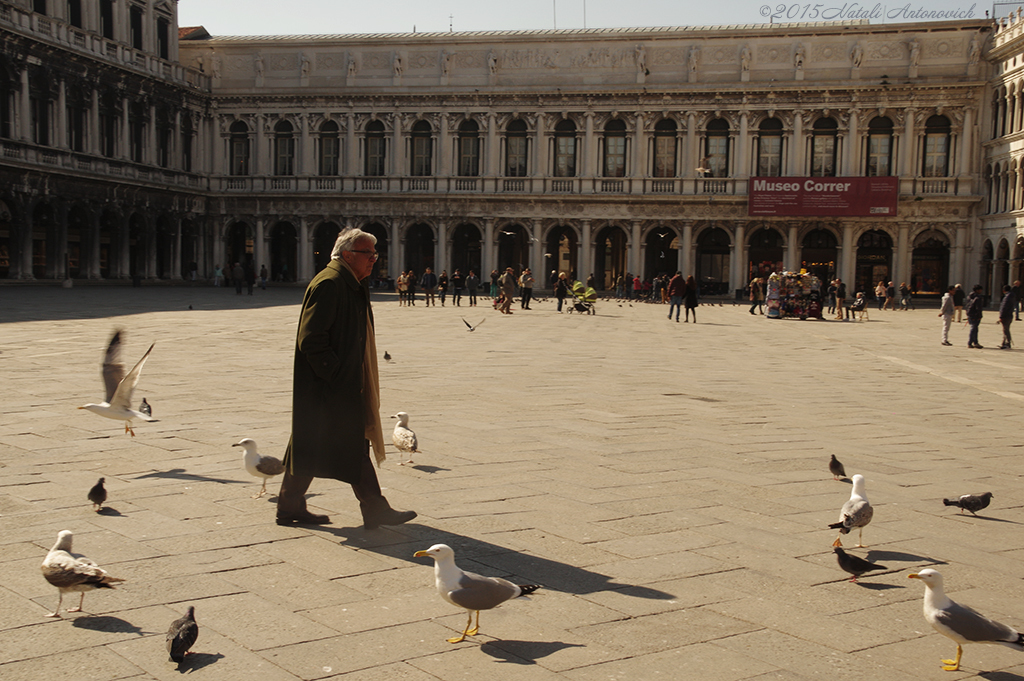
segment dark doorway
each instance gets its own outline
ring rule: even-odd
[[[296,281],[298,244],[297,230],[290,222],[279,222],[271,229],[270,240],[270,265],[269,272],[271,281],[280,282],[291,282]]]
[[[853,298],[857,292],[865,292],[865,297],[873,298],[875,287],[879,281],[889,282],[891,276],[892,252],[892,239],[886,232],[878,230],[872,230],[862,234],[858,241],[855,282],[855,289],[849,292],[849,297]]]
[[[608,290],[613,288],[617,277],[625,275],[628,249],[627,234],[621,227],[614,225],[609,225],[600,230],[595,241],[594,266],[594,279],[598,290]],[[579,275],[573,275],[573,279],[578,279]],[[631,273],[638,277],[640,273]]]
[[[456,227],[452,235],[451,250],[452,248],[450,268],[453,270],[458,269],[468,274],[469,270],[475,272],[482,280],[487,278],[488,273],[481,273],[482,261],[482,239],[480,230],[474,224],[464,223]]]
[[[818,228],[809,232],[803,239],[801,255],[801,268],[814,275],[827,287],[828,283],[835,279],[838,250],[838,242],[836,237],[830,230]]]
[[[744,285],[756,277],[762,277],[766,279],[773,273],[783,271],[784,243],[782,235],[774,228],[762,227],[751,234],[748,242],[749,246],[748,255],[748,271]]]
[[[659,226],[649,232],[646,240],[645,267],[645,279],[651,279],[666,274],[671,277],[679,268],[678,251],[680,240],[674,230],[665,226]]]

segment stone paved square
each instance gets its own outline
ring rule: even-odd
[[[942,347],[935,309],[875,313],[865,322],[767,320],[733,304],[700,306],[697,324],[668,321],[666,306],[599,300],[596,316],[556,314],[552,299],[503,317],[482,298],[479,307],[399,307],[393,295],[374,296],[378,348],[393,355],[380,368],[385,434],[396,411],[407,411],[424,452],[403,468],[393,451],[378,474],[392,505],[420,513],[409,525],[366,532],[347,484],[315,480],[309,504],[334,522],[317,528],[275,526],[276,479],[261,500],[233,442],[252,436],[263,453],[281,456],[289,434],[292,355],[301,288],[276,288],[249,297],[210,287],[9,287],[0,288],[0,541],[5,578],[0,588],[0,678],[179,679],[163,648],[166,627],[193,604],[201,635],[182,671],[208,679],[502,679],[891,679],[1024,678],[1024,656],[1000,646],[967,645],[961,673],[942,672],[938,659],[954,655],[954,643],[932,631],[921,615],[922,586],[905,575],[928,565],[943,572],[949,595],[1019,629],[1024,626],[1022,458],[1023,352],[994,350],[1000,337],[994,309],[986,311],[978,350],[966,349],[967,328],[954,324],[951,347]],[[536,595],[481,614],[481,633],[455,646],[444,641],[464,626],[465,615],[437,597],[430,561],[411,554],[439,542],[450,544],[462,568],[544,586]],[[134,440],[118,424],[75,408],[103,397],[99,361],[114,328],[124,328],[124,361],[130,365],[155,341],[135,398],[147,397],[159,422],[137,424]],[[852,474],[863,473],[876,514],[857,553],[890,568],[850,584],[831,553],[832,529],[851,485],[833,481],[826,464],[833,452]],[[74,548],[126,582],[85,596],[85,612],[46,619],[58,596],[38,568],[61,528],[74,531]],[[941,498],[992,490],[994,503],[977,518],[943,506]],[[85,494],[101,475],[107,479],[109,511],[94,514]],[[469,334],[462,319],[485,325]]]

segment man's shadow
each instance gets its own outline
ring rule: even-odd
[[[415,559],[413,554],[434,544],[446,544],[454,550],[457,564],[461,569],[489,576],[516,576],[512,581],[520,580],[541,585],[545,589],[578,595],[615,590],[634,597],[661,600],[671,600],[677,596],[653,588],[614,582],[611,577],[586,569],[530,554],[522,553],[477,539],[454,534],[418,524],[404,524],[400,533],[382,529],[368,531],[362,528],[313,526],[308,529],[327,532],[338,537],[343,545],[405,561],[417,565],[433,565],[429,558]]]

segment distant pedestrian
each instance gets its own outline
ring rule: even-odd
[[[222,285],[224,277],[223,269],[219,263],[215,265],[214,274],[214,283],[215,287],[219,287]]]
[[[1021,305],[1021,282],[1018,280],[1014,280],[1012,287],[1012,291],[1014,298],[1017,302],[1014,312],[1015,312],[1015,321],[1020,321],[1019,314],[1020,309]]]
[[[968,324],[970,329],[969,334],[968,347],[979,349],[984,348],[979,343],[978,334],[981,321],[983,316],[984,298],[982,293],[983,288],[979,283],[973,287],[972,293],[967,297],[966,304],[966,313]]]
[[[479,279],[473,270],[470,270],[466,278],[465,283],[469,301],[469,306],[477,306],[477,294],[480,283]]]
[[[953,301],[955,313],[955,321],[960,324],[962,317],[962,313],[966,296],[966,294],[961,285],[962,284],[957,283],[954,288],[953,295]]]
[[[406,277],[406,289],[407,305],[415,306],[416,281],[416,277],[413,270],[409,270]]]
[[[884,310],[885,299],[885,295],[886,289],[884,281],[879,281],[874,291],[877,305],[879,311]]]
[[[449,278],[446,270],[442,270],[440,277],[438,277],[438,292],[442,306],[444,308],[449,284]]]
[[[568,293],[568,287],[566,278],[566,274],[562,271],[558,276],[553,288],[557,303],[557,311],[561,314],[564,301]]]
[[[513,314],[510,308],[514,296],[515,290],[516,280],[513,269],[510,265],[499,279],[499,284],[502,302],[498,310],[505,314]]]
[[[896,290],[894,286],[894,282],[889,281],[886,287],[885,296],[885,305],[892,311],[896,311]]]
[[[953,294],[955,290],[955,286],[949,286],[947,292],[942,298],[940,310],[938,316],[942,318],[942,339],[941,344],[945,346],[951,346],[948,337],[949,330],[953,319],[954,311],[954,305]]]
[[[1017,306],[1017,301],[1013,294],[1012,288],[1009,284],[1003,285],[1003,298],[1000,304],[999,311],[999,322],[1002,326],[1003,330],[1003,342],[999,349],[1011,349],[1012,345],[1012,339],[1010,331],[1011,324],[1014,320]]]
[[[693,315],[693,322],[696,323],[696,309],[698,305],[698,289],[697,284],[693,275],[689,275],[686,280],[686,290],[684,295],[685,315],[685,321],[689,323],[689,317],[692,310]]]
[[[845,308],[845,302],[847,291],[846,285],[838,277],[835,281],[836,287],[836,311],[837,315],[835,319],[840,320],[844,320]]]
[[[835,313],[836,301],[836,290],[837,288],[835,280],[831,280],[827,290],[828,296],[828,313],[833,314]]]
[[[642,295],[643,283],[638,275],[634,277],[632,284],[633,286],[633,299],[640,300]]]
[[[432,268],[427,267],[421,279],[420,284],[423,290],[426,306],[436,305],[435,298],[435,291],[438,284],[438,277],[432,272]]]
[[[499,274],[496,269],[492,269],[492,271],[490,274],[490,298],[497,299],[499,292],[498,288],[498,284]]]
[[[452,288],[452,301],[454,305],[459,306],[461,305],[461,300],[464,284],[464,278],[459,269],[456,269],[452,275],[450,281]]]
[[[906,311],[910,306],[911,302],[911,291],[905,282],[902,282],[899,289],[900,297],[900,309]]]
[[[266,290],[266,286],[267,282],[268,274],[267,268],[262,264],[259,275],[260,281],[260,285],[262,290]]]
[[[630,300],[632,298],[633,284],[633,277],[628,271],[625,275],[623,282],[623,293],[626,300]]]
[[[535,282],[535,279],[531,272],[530,268],[526,268],[521,275],[519,281],[521,300],[521,309],[530,310],[529,306],[532,299],[532,293]]]
[[[406,274],[403,270],[395,280],[395,287],[398,294],[399,305],[403,307],[406,303],[406,299],[407,281]]]
[[[759,313],[763,316],[763,295],[762,282],[761,278],[757,277],[750,282],[750,291],[749,298],[752,303],[749,311],[751,315],[754,315],[754,309],[759,307]]]
[[[675,320],[678,324],[684,296],[686,291],[686,286],[681,274],[678,270],[668,283],[668,292],[670,303],[668,317],[671,321],[673,310],[675,311]]]
[[[191,261],[189,266],[190,278],[191,281],[194,282],[197,280],[197,276],[198,268],[196,261]]]
[[[234,285],[236,291],[236,295],[241,295],[243,285],[245,277],[245,271],[239,262],[236,262],[232,269],[232,282]]]

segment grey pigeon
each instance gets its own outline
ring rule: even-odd
[[[829,464],[829,469],[836,480],[846,477],[845,469],[842,463],[838,460],[834,454],[832,454]]]
[[[979,511],[988,507],[993,496],[992,492],[987,492],[980,495],[974,495],[968,494],[960,496],[958,499],[943,499],[944,506],[956,506],[961,509],[960,514],[965,510],[971,512],[973,516]]]
[[[166,635],[166,647],[172,661],[180,664],[198,637],[198,627],[194,615],[194,606],[189,606],[185,615],[171,623]]]
[[[151,406],[147,401],[145,397],[144,397],[138,411],[148,416],[152,416],[152,410]]]
[[[385,361],[391,361],[391,355],[385,350],[383,357]]]
[[[855,555],[849,554],[839,547],[834,547],[834,551],[836,555],[839,566],[846,572],[854,576],[849,581],[856,582],[858,577],[867,572],[874,570],[883,570],[888,568],[878,564],[872,563]]]
[[[104,486],[105,478],[101,477],[95,485],[88,491],[88,500],[92,502],[96,513],[100,511],[107,498],[107,492]]]

